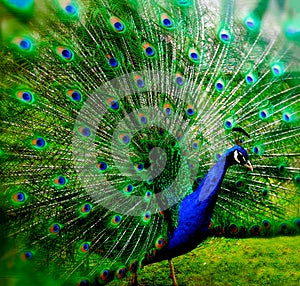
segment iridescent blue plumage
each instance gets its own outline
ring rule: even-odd
[[[178,227],[169,234],[169,241],[167,246],[158,254],[156,258],[158,261],[166,259],[170,259],[179,255],[185,254],[193,249],[207,238],[209,225],[212,217],[214,208],[220,191],[221,185],[227,170],[231,166],[238,163],[244,166],[243,162],[249,168],[251,165],[248,159],[248,154],[246,150],[239,145],[236,145],[229,149],[220,157],[215,165],[210,169],[194,192],[182,200],[179,208],[178,221]],[[236,159],[235,152],[240,152],[244,160],[239,163]]]

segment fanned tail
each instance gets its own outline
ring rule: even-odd
[[[254,170],[250,172],[238,167],[230,168],[225,177],[210,226],[210,234],[233,236],[299,234],[300,228],[299,192],[300,188],[299,67],[299,23],[287,12],[285,25],[280,15],[276,18],[269,10],[268,1],[260,1],[251,9],[242,1],[162,1],[104,1],[73,0],[35,1],[14,1],[6,0],[1,2],[0,125],[0,160],[1,166],[0,219],[6,242],[5,253],[16,271],[23,268],[31,274],[30,268],[45,275],[45,270],[58,283],[79,283],[86,280],[101,285],[139,270],[167,245],[170,233],[176,228],[181,201],[193,192],[218,158],[238,140],[248,152]]]

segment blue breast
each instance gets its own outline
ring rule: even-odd
[[[188,252],[195,248],[195,247],[207,237],[208,228],[213,212],[214,207],[217,199],[219,190],[225,174],[228,167],[227,156],[230,152],[226,152],[209,171],[196,190],[182,201],[179,212],[178,225],[169,241],[167,251],[169,258],[178,256]]]

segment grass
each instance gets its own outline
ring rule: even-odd
[[[282,237],[266,238],[232,239],[226,238],[212,238],[188,254],[173,259],[174,268],[179,286],[210,286],[214,285],[235,286],[243,285],[244,286],[282,285],[286,286],[293,285],[300,285],[300,236],[280,236]],[[146,266],[139,275],[139,283],[145,286],[171,286],[172,282],[169,276],[170,271],[167,260],[153,265]],[[44,279],[42,284],[33,279],[31,271],[21,276],[16,273],[10,276],[0,276],[0,286],[54,286],[53,282]],[[128,286],[130,281],[130,276],[118,282],[109,283],[109,286]]]
[[[230,285],[234,286],[243,285],[300,285],[300,236],[291,236],[289,237],[261,238],[238,239],[217,238],[211,239],[188,254],[173,259],[174,266],[178,284],[181,286],[193,285],[197,286],[222,285]],[[169,277],[169,268],[167,260],[162,262],[147,266],[142,270],[139,276],[139,283],[147,286],[165,286],[172,285],[172,281]],[[122,282],[110,284],[112,285],[128,285],[129,278]]]

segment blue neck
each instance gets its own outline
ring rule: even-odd
[[[226,152],[208,172],[196,190],[181,202],[178,221],[178,226],[174,231],[169,240],[169,242],[162,254],[163,259],[168,259],[188,252],[195,248],[201,242],[206,239],[209,225],[218,196],[218,192],[220,188],[227,169],[230,165],[228,157],[228,152]]]

